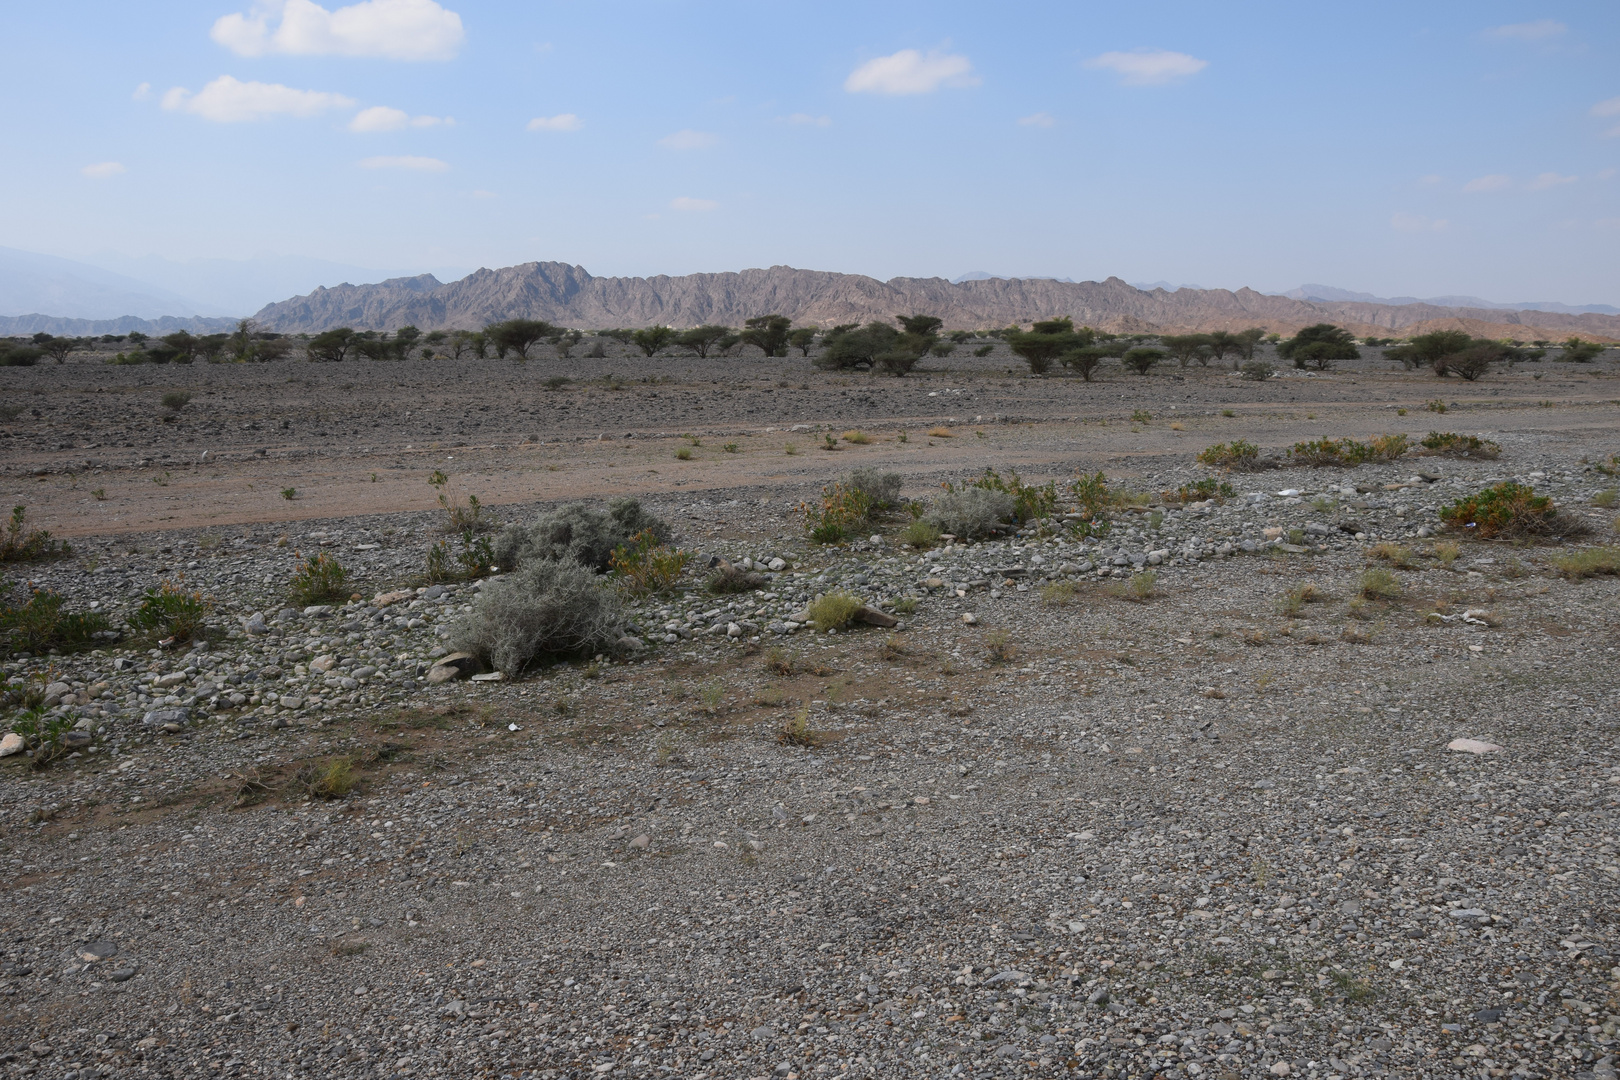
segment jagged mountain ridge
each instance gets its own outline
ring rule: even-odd
[[[786,267],[646,278],[594,277],[581,267],[555,262],[533,262],[495,270],[483,269],[446,284],[427,274],[364,285],[345,284],[265,306],[255,318],[268,330],[312,333],[340,326],[364,330],[394,330],[409,324],[422,329],[477,329],[493,321],[521,316],[583,329],[667,325],[683,328],[709,323],[738,326],[747,318],[772,312],[824,326],[926,312],[943,318],[948,329],[986,328],[1061,316],[1114,332],[1146,331],[1183,332],[1260,326],[1284,334],[1323,320],[1338,323],[1361,335],[1407,335],[1439,328],[1457,328],[1491,337],[1546,338],[1575,335],[1620,341],[1620,316],[1306,300],[1265,294],[1252,290],[1138,290],[1119,278],[1073,283],[1042,279],[981,279],[954,283],[944,278],[895,278],[885,282],[866,276]]]

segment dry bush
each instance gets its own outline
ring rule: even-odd
[[[714,571],[707,580],[705,587],[710,593],[725,594],[752,591],[765,587],[771,580],[763,574],[743,569],[724,561],[715,565]]]
[[[903,481],[901,475],[894,473],[882,473],[872,468],[861,468],[851,472],[844,482],[845,486],[864,494],[870,502],[871,510],[888,510],[898,505]]]
[[[1200,463],[1212,468],[1219,468],[1235,471],[1253,471],[1265,466],[1260,456],[1260,448],[1255,444],[1242,440],[1234,440],[1233,442],[1216,444],[1199,453],[1196,460]]]
[[[354,760],[347,756],[337,756],[320,763],[307,765],[295,777],[295,784],[310,798],[324,800],[334,800],[344,798],[354,791],[358,784],[358,777],[354,774]]]
[[[1409,569],[1413,563],[1413,552],[1408,548],[1390,541],[1386,541],[1373,545],[1368,551],[1369,557],[1379,559],[1401,569]]]
[[[809,724],[809,707],[807,703],[785,722],[778,732],[778,742],[782,744],[810,748],[820,745],[825,737],[823,733],[813,730]]]
[[[935,527],[942,533],[966,539],[982,538],[1012,519],[1016,511],[1017,499],[1012,493],[977,487],[968,487],[958,491],[941,493],[922,519]]]
[[[496,563],[504,569],[527,566],[539,562],[573,562],[599,572],[609,569],[615,550],[639,543],[639,534],[648,533],[660,544],[666,543],[673,532],[667,523],[644,510],[636,499],[620,499],[610,503],[605,511],[581,502],[568,504],[538,515],[528,526],[510,525],[497,535],[493,547]]]
[[[540,561],[485,584],[473,611],[457,624],[452,639],[456,648],[473,654],[498,670],[516,675],[550,658],[586,656],[619,650],[624,619],[617,594],[601,586],[592,571],[574,562]]]
[[[1448,456],[1478,459],[1496,459],[1500,453],[1499,445],[1489,440],[1483,440],[1475,436],[1461,435],[1456,433],[1431,431],[1420,442],[1419,454],[1430,456]]]
[[[940,438],[951,438],[955,437],[955,433],[948,428],[943,426],[937,426],[928,430],[927,435],[931,437]]]
[[[1144,602],[1154,597],[1158,574],[1156,570],[1148,570],[1133,574],[1123,581],[1111,581],[1105,587],[1105,592],[1112,597],[1138,602]]]
[[[1389,600],[1402,596],[1402,588],[1399,581],[1390,570],[1380,567],[1375,567],[1365,571],[1361,576],[1358,588],[1358,595],[1365,600]]]

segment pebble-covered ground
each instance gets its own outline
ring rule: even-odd
[[[430,509],[74,536],[75,558],[7,572],[121,624],[148,587],[181,581],[213,602],[207,646],[164,648],[127,636],[82,655],[12,658],[7,676],[43,681],[86,745],[42,770],[24,753],[1,758],[0,1064],[10,1075],[708,1077],[1185,1076],[1612,1077],[1620,976],[1616,929],[1620,580],[1563,576],[1557,559],[1611,539],[1615,412],[1598,374],[1577,390],[1590,419],[1549,435],[1504,402],[1433,421],[1497,440],[1498,461],[1409,456],[1391,465],[1214,475],[1191,460],[1206,438],[1119,463],[1095,451],[1133,426],[1123,420],[1049,456],[1146,497],[1114,509],[1105,539],[1077,540],[1059,512],[1013,537],[913,551],[897,544],[906,515],[878,519],[871,539],[835,548],[809,544],[794,505],[869,449],[825,455],[820,475],[646,492],[645,502],[699,555],[677,594],[629,604],[644,650],[508,681],[429,683],[479,586],[419,581],[444,513]],[[1502,478],[1532,484],[1592,531],[1577,541],[1532,546],[1453,541],[1437,509]],[[814,597],[841,587],[900,617],[901,627],[819,635],[795,619]],[[305,607],[287,600],[294,567],[317,551],[343,562],[358,600]],[[715,597],[701,588],[710,555],[758,563],[769,578],[758,592]],[[999,463],[997,429],[972,462],[915,464],[902,494],[926,501],[940,478]],[[1185,505],[1162,494],[1211,474],[1235,488],[1230,498]],[[1027,425],[1020,461],[1071,432],[1057,418]],[[1389,570],[1400,591],[1378,600],[1359,594],[1368,567]],[[357,783],[345,798],[318,798],[337,761]],[[538,506],[509,501],[498,516],[522,521]],[[885,434],[872,451],[910,452]],[[807,746],[781,741],[801,720]]]

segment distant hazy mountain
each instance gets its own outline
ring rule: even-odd
[[[184,330],[196,334],[228,332],[236,326],[238,320],[234,318],[180,317],[168,316],[148,320],[133,316],[99,320],[67,318],[34,314],[14,317],[0,316],[0,337],[27,336],[42,332],[56,335],[81,337],[111,334],[122,335],[138,331],[149,336],[160,336]]]
[[[1185,284],[1173,285],[1166,281],[1160,281],[1149,283],[1131,283],[1134,288],[1150,292],[1156,289],[1162,289],[1168,292],[1173,292],[1183,289],[1203,290],[1202,286],[1194,284]]]
[[[1350,301],[1310,301],[1244,290],[1143,291],[1117,278],[1075,283],[1036,278],[982,278],[953,282],[940,278],[896,278],[883,282],[867,276],[777,267],[722,273],[642,278],[596,278],[581,267],[555,262],[533,262],[497,270],[481,269],[447,285],[428,275],[328,288],[265,307],[255,317],[268,328],[284,332],[316,332],[338,326],[375,330],[476,328],[509,318],[543,319],[559,325],[588,329],[666,325],[683,328],[708,323],[738,326],[747,318],[774,312],[823,327],[924,311],[942,317],[947,328],[982,328],[1063,316],[1114,332],[1237,329],[1258,326],[1284,334],[1318,322],[1335,322],[1360,335],[1394,336],[1452,327],[1487,336],[1529,339],[1577,333],[1620,341],[1620,319],[1610,315],[1511,311],[1426,304],[1395,305]]]
[[[197,315],[201,310],[194,301],[178,293],[135,278],[80,262],[8,248],[0,248],[0,316],[17,316],[40,313],[56,317],[91,319],[106,319],[124,316],[151,318]]]
[[[1000,275],[995,275],[982,271],[971,271],[952,280],[952,284],[959,284],[970,281],[997,280],[1020,280],[1020,278]],[[1066,277],[1024,276],[1021,280],[1042,280],[1072,283],[1073,279]]]
[[[333,286],[345,282],[376,281],[408,275],[410,271],[381,269],[300,256],[261,254],[244,259],[202,259],[179,261],[152,255],[136,258],[104,253],[92,259],[98,265],[191,298],[205,315],[247,315],[274,301],[307,293],[320,286]],[[447,273],[446,277],[458,277],[461,273]]]
[[[1470,296],[1444,296],[1427,298],[1401,297],[1384,298],[1373,295],[1320,284],[1306,284],[1277,295],[1306,300],[1352,301],[1392,305],[1425,304],[1446,307],[1461,307],[1494,310],[1524,310],[1576,314],[1620,314],[1620,307],[1600,304],[1577,306],[1548,301],[1513,303],[1494,302]]]

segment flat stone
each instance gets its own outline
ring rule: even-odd
[[[478,664],[476,657],[469,653],[459,652],[449,654],[439,659],[427,673],[427,683],[435,685],[458,679],[468,678],[475,672]]]
[[[22,753],[26,748],[26,744],[22,736],[15,732],[9,732],[0,739],[0,758],[6,757]]]
[[[877,627],[890,628],[897,626],[899,622],[898,618],[878,610],[863,606],[853,615],[853,620]]]
[[[189,718],[188,710],[181,708],[164,708],[150,711],[144,714],[142,721],[143,726],[163,728],[169,725],[183,725]]]
[[[1506,748],[1497,744],[1466,738],[1458,738],[1447,744],[1446,749],[1452,751],[1469,753],[1478,755],[1501,751]]]

